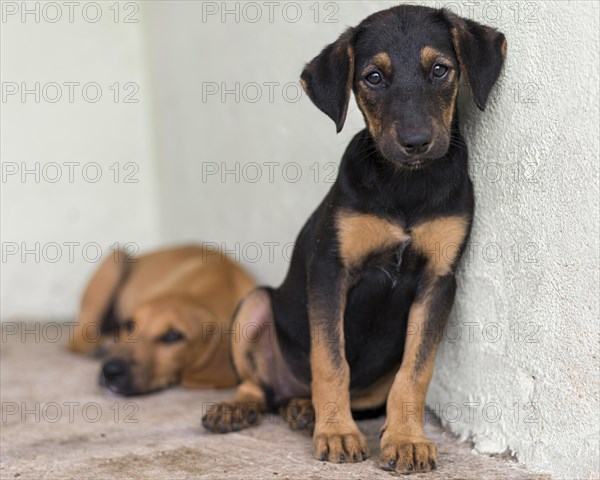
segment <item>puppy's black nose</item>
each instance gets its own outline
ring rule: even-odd
[[[103,366],[102,369],[103,376],[108,380],[114,380],[126,376],[128,373],[128,365],[125,361],[121,359],[116,358],[107,361]]]
[[[432,133],[430,129],[426,128],[417,128],[413,129],[406,129],[399,133],[399,139],[402,146],[406,153],[410,155],[422,153],[426,151],[429,147],[432,139]]]

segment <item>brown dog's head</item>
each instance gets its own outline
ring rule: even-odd
[[[462,74],[478,107],[484,109],[490,92],[501,71],[506,53],[506,41],[503,34],[491,28],[456,16],[443,10],[414,6],[399,6],[371,15],[356,27],[348,30],[335,42],[327,47],[307,65],[301,76],[301,83],[312,101],[335,122],[339,133],[345,121],[351,91],[353,91],[370,133],[380,153],[395,164],[410,168],[441,158],[447,153],[451,141],[459,79]]]
[[[121,326],[118,340],[102,367],[100,377],[100,384],[115,393],[122,395],[136,395],[153,392],[180,382],[187,386],[223,387],[235,385],[237,381],[229,360],[228,345],[222,333],[222,325],[217,322],[213,314],[190,299],[182,296],[170,296],[146,303],[137,308],[130,319],[125,320]]]

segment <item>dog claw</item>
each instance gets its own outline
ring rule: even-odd
[[[309,431],[312,436],[314,428],[315,418],[314,408],[310,399],[302,398],[294,399],[282,408],[282,414],[292,430],[304,430]]]
[[[228,431],[228,429],[226,425],[222,423],[218,423],[216,428],[218,433],[227,433]]]

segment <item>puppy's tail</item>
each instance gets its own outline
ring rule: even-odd
[[[90,280],[84,291],[80,305],[78,317],[69,339],[69,349],[74,352],[88,354],[96,354],[102,347],[103,340],[118,329],[117,306],[120,291],[128,276],[133,260],[121,249],[115,251],[105,258]]]

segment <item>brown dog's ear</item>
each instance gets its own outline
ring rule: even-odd
[[[301,84],[308,96],[318,108],[326,114],[335,122],[338,133],[342,130],[347,113],[348,105],[352,88],[354,73],[354,52],[351,44],[351,40],[355,30],[351,28],[342,34],[337,41],[324,48],[320,54],[307,64],[301,75]]]
[[[76,324],[69,340],[68,348],[74,352],[92,355],[101,355],[113,344],[118,330],[117,317],[117,305],[118,295],[126,280],[132,266],[129,262],[134,262],[124,251],[119,249],[104,260],[93,275],[85,289],[82,297]]]
[[[485,26],[473,21],[463,19],[451,13],[447,13],[447,17],[450,21],[454,47],[460,64],[461,71],[479,109],[484,110],[491,90],[500,75],[506,56],[507,43],[504,35],[491,27]]]

